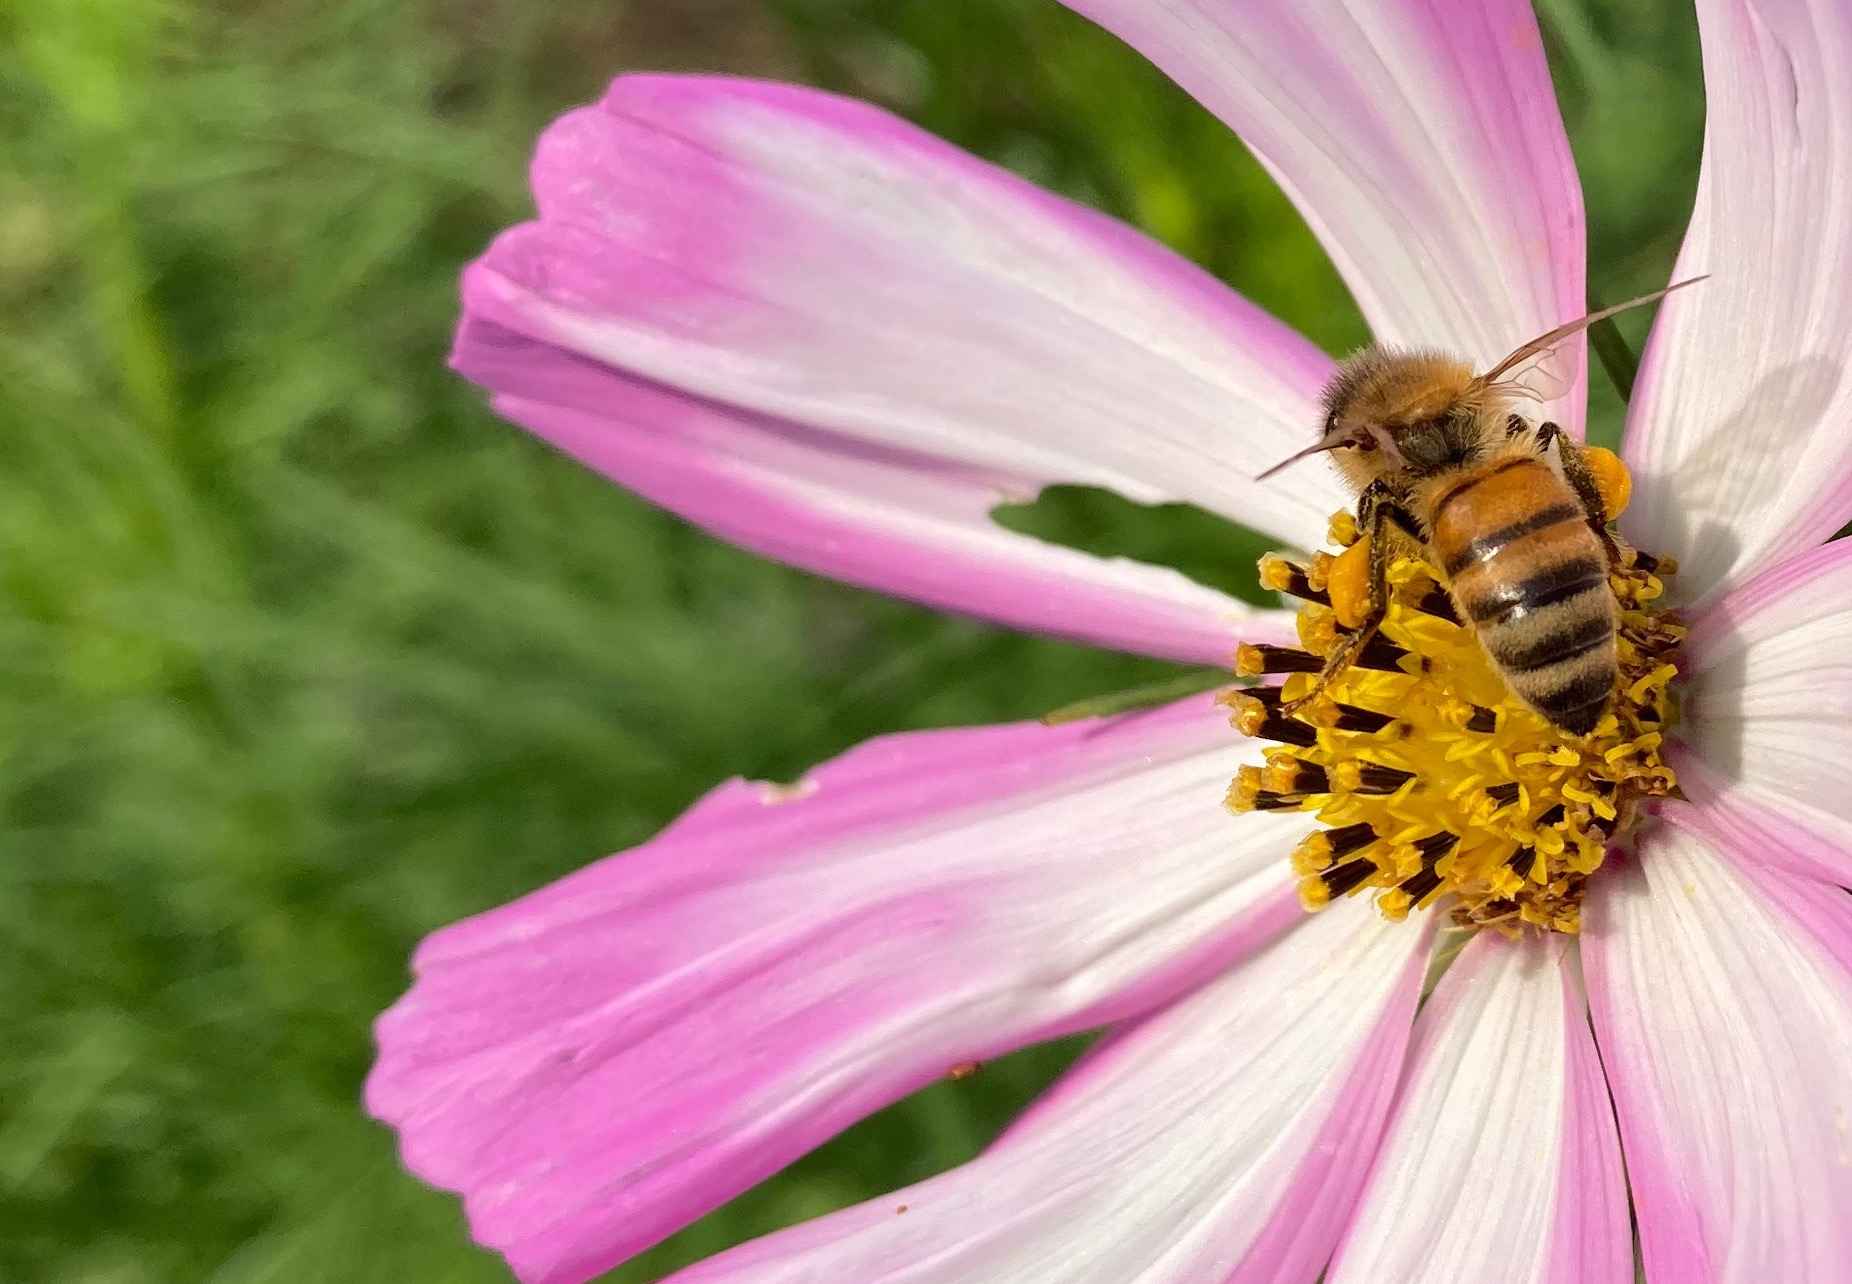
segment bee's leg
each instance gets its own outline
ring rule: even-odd
[[[1380,626],[1388,609],[1387,571],[1390,562],[1388,522],[1413,539],[1420,541],[1420,526],[1386,484],[1378,479],[1364,490],[1358,501],[1358,527],[1370,541],[1366,582],[1367,602],[1364,618],[1354,630],[1344,634],[1325,661],[1324,667],[1303,695],[1281,706],[1281,715],[1290,715],[1310,702],[1349,667]]]
[[[1552,442],[1556,443],[1564,475],[1575,492],[1585,512],[1590,527],[1602,542],[1611,569],[1618,570],[1625,563],[1618,542],[1608,527],[1608,516],[1598,488],[1577,444],[1554,423],[1546,422],[1537,430],[1538,453],[1545,453]]]

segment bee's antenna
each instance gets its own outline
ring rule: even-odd
[[[1318,442],[1291,455],[1256,475],[1254,481],[1263,481],[1301,460],[1316,454],[1333,450],[1352,443],[1350,433],[1328,432],[1329,433]]]
[[[1479,383],[1488,384],[1526,359],[1548,350],[1579,331],[1619,313],[1654,302],[1675,291],[1708,279],[1709,273],[1674,283],[1664,288],[1597,311],[1557,327],[1523,345],[1479,378]]]

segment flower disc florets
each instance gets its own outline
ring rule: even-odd
[[[1658,607],[1671,562],[1624,549],[1623,564],[1609,579],[1620,608],[1618,688],[1608,710],[1588,736],[1575,737],[1554,726],[1513,695],[1469,628],[1461,625],[1436,571],[1415,557],[1399,557],[1389,569],[1390,606],[1378,634],[1321,694],[1288,717],[1280,709],[1306,692],[1345,630],[1332,595],[1348,592],[1340,559],[1321,553],[1303,567],[1272,555],[1262,561],[1262,582],[1305,600],[1297,622],[1302,649],[1243,645],[1236,660],[1240,676],[1282,675],[1284,680],[1227,692],[1235,726],[1249,736],[1278,742],[1265,751],[1265,765],[1243,767],[1228,793],[1235,811],[1293,809],[1314,812],[1325,827],[1306,837],[1293,854],[1304,904],[1315,911],[1336,897],[1375,887],[1378,909],[1392,921],[1451,896],[1455,923],[1577,932],[1586,880],[1635,823],[1644,800],[1669,794],[1677,780],[1659,754],[1673,711],[1669,690],[1683,628]],[[1348,547],[1359,539],[1350,513],[1333,518],[1331,541]]]

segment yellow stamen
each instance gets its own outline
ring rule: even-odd
[[[1239,770],[1227,793],[1226,804],[1233,812],[1242,813],[1253,810],[1262,787],[1262,772],[1260,768],[1250,765],[1244,765]]]
[[[1264,671],[1261,653],[1255,645],[1242,643],[1237,646],[1234,670],[1238,677],[1260,677]]]
[[[1299,885],[1299,895],[1302,906],[1309,912],[1315,912],[1325,907],[1330,899],[1330,893],[1322,879],[1314,876],[1303,879]]]
[[[1609,843],[1625,838],[1645,800],[1670,794],[1677,780],[1660,755],[1674,710],[1670,694],[1683,627],[1656,607],[1670,560],[1627,557],[1609,579],[1621,616],[1620,677],[1612,705],[1591,734],[1575,738],[1555,727],[1513,695],[1469,628],[1452,622],[1434,570],[1414,557],[1398,557],[1388,568],[1389,607],[1380,629],[1383,651],[1342,671],[1311,703],[1282,718],[1280,705],[1309,690],[1324,659],[1353,626],[1366,599],[1368,544],[1345,513],[1332,522],[1333,542],[1348,545],[1336,558],[1322,553],[1306,568],[1269,558],[1269,580],[1306,599],[1297,630],[1304,650],[1243,648],[1242,672],[1285,674],[1283,687],[1264,696],[1236,691],[1225,697],[1242,732],[1282,742],[1266,750],[1264,766],[1242,768],[1228,794],[1235,810],[1295,809],[1314,814],[1325,827],[1305,837],[1291,855],[1302,901],[1309,910],[1370,888],[1383,915],[1394,921],[1446,897],[1460,926],[1576,932],[1587,879],[1600,868]]]

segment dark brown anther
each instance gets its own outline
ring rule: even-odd
[[[1337,730],[1370,734],[1380,731],[1397,721],[1393,716],[1346,703],[1334,702],[1335,717],[1329,719],[1328,724]]]
[[[1237,648],[1235,671],[1239,677],[1256,677],[1266,674],[1317,673],[1325,667],[1323,658],[1298,649],[1265,644],[1243,643]]]
[[[1423,613],[1457,625],[1461,621],[1448,593],[1438,585],[1431,585],[1425,595],[1415,603],[1415,609]]]
[[[1465,729],[1474,733],[1489,734],[1497,729],[1497,715],[1495,711],[1481,706],[1474,705],[1472,714],[1465,724]]]
[[[1285,593],[1302,600],[1325,606],[1330,606],[1329,594],[1321,588],[1314,588],[1307,577],[1306,569],[1274,554],[1262,559],[1260,570],[1261,586],[1274,591]]]
[[[1440,875],[1432,869],[1426,868],[1399,884],[1399,889],[1409,897],[1411,907],[1417,906],[1437,889],[1442,881]]]
[[[1284,755],[1271,758],[1263,775],[1267,785],[1283,793],[1313,794],[1330,792],[1328,773],[1323,766],[1294,757]]]
[[[1520,877],[1529,878],[1536,860],[1536,853],[1534,847],[1527,845],[1518,847],[1507,859],[1506,865]]]
[[[1535,823],[1536,828],[1546,828],[1555,826],[1561,823],[1566,814],[1566,807],[1561,803],[1557,803],[1540,815]]]
[[[1324,838],[1328,844],[1333,860],[1342,860],[1378,841],[1378,835],[1371,825],[1365,821],[1323,831]]]
[[[1360,668],[1389,673],[1406,673],[1400,662],[1411,653],[1390,641],[1379,633],[1372,636],[1352,659],[1351,664]]]
[[[1281,717],[1276,714],[1271,714],[1255,721],[1251,731],[1245,722],[1240,725],[1241,730],[1252,737],[1305,748],[1313,747],[1317,742],[1317,732],[1315,728],[1294,718]]]
[[[1517,801],[1520,795],[1521,789],[1519,784],[1515,782],[1507,782],[1503,784],[1487,787],[1484,791],[1499,807],[1507,806]]]
[[[1375,763],[1361,762],[1357,764],[1358,784],[1353,792],[1364,795],[1388,795],[1394,793],[1415,778],[1415,773]]]
[[[1412,845],[1421,858],[1424,868],[1430,868],[1456,846],[1460,840],[1458,835],[1443,830],[1416,840]]]
[[[1360,886],[1375,873],[1377,868],[1374,862],[1365,857],[1323,871],[1319,876],[1333,900],[1348,893]]]

